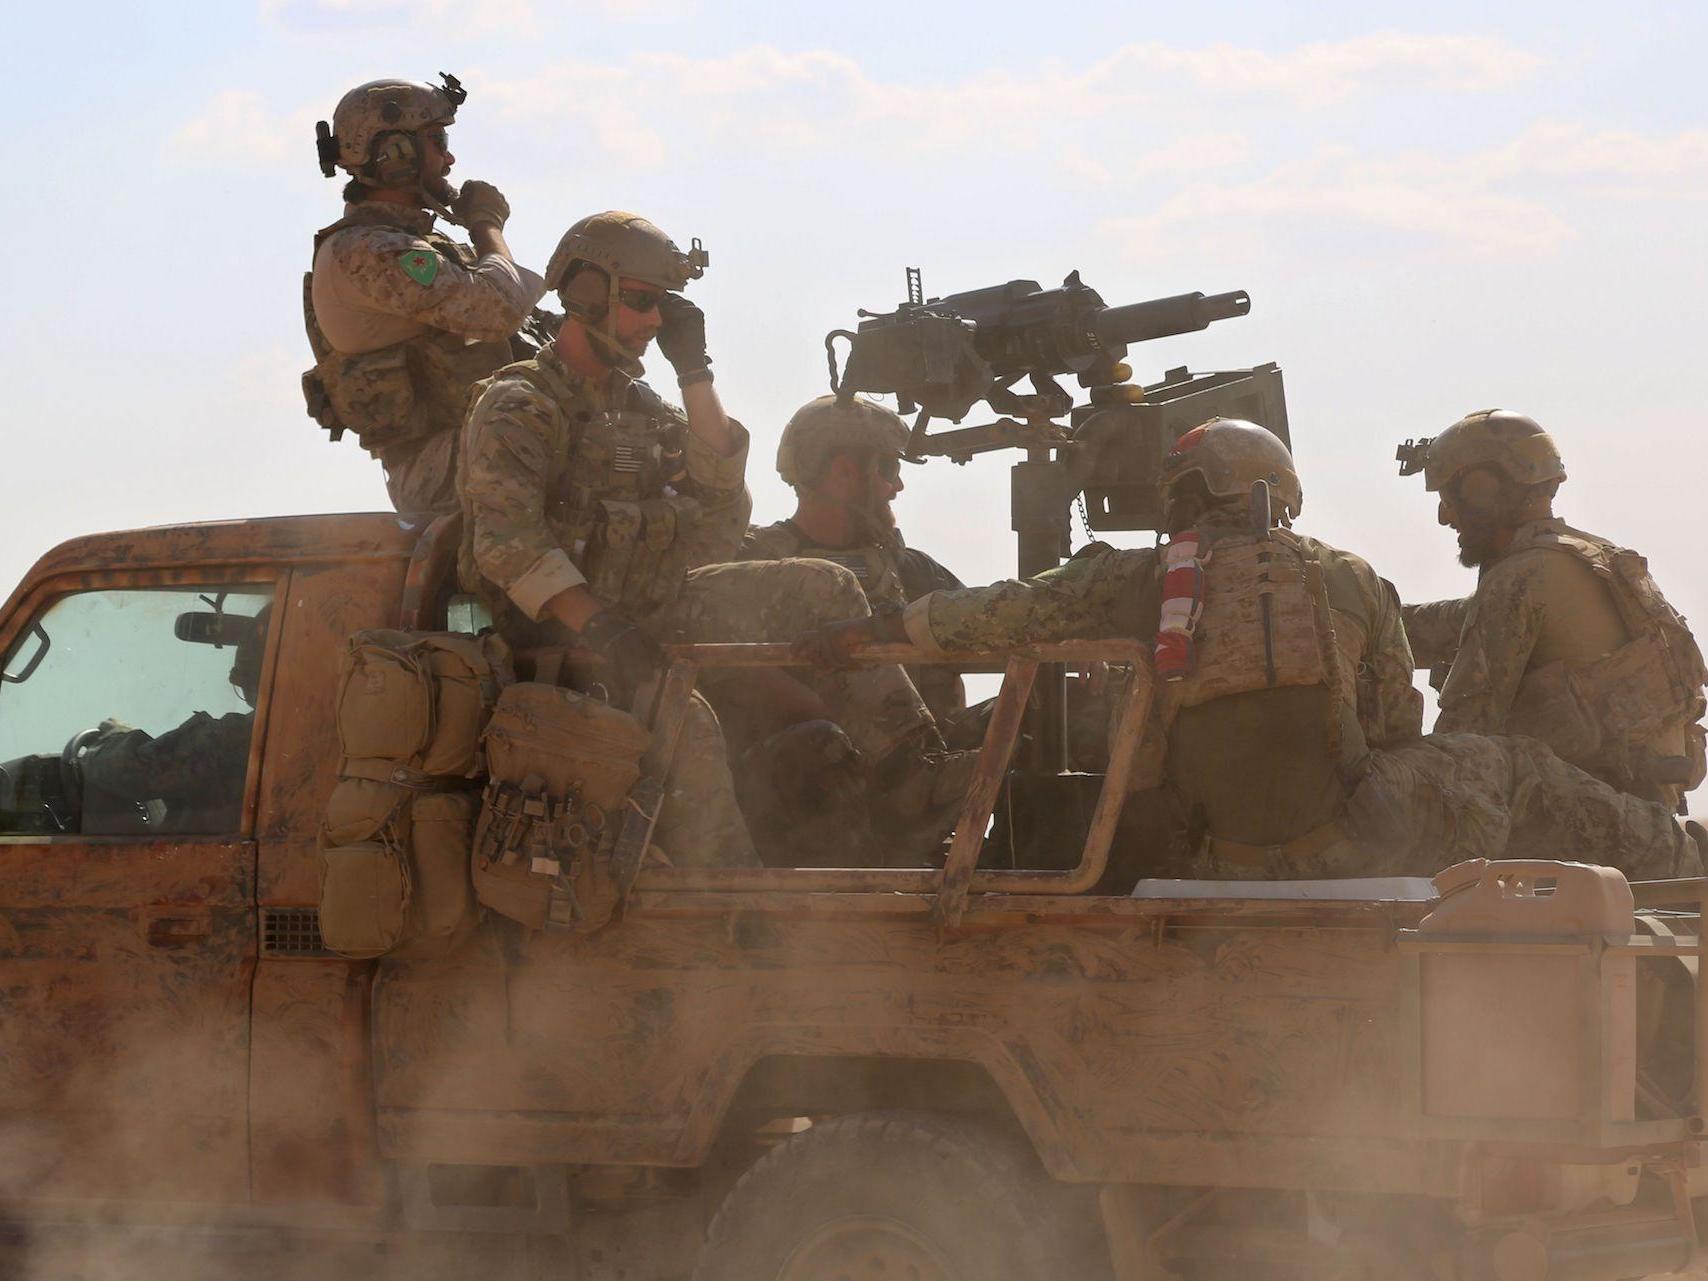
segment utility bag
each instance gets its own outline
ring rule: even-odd
[[[490,774],[475,835],[470,874],[479,903],[530,928],[597,929],[610,919],[645,849],[662,792],[654,780],[642,778],[642,761],[652,737],[635,717],[588,695],[542,683],[517,683],[503,690],[483,738]]]
[[[437,955],[449,949],[472,929],[479,915],[468,876],[468,858],[484,764],[480,737],[501,689],[513,679],[508,650],[498,637],[374,630],[350,638],[338,685],[337,720],[343,759],[321,830],[321,935],[328,949],[350,957]]]

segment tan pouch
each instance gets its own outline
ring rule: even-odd
[[[600,518],[595,530],[589,569],[589,589],[602,600],[622,605],[626,586],[642,532],[642,511],[639,503],[608,499],[599,501]]]
[[[346,653],[337,698],[337,719],[341,750],[346,758],[385,758],[396,762],[410,761],[427,748],[433,731],[433,694],[429,669],[407,644],[388,643],[392,638],[407,637],[407,633],[369,631],[353,636]]]
[[[483,800],[476,828],[469,871],[476,899],[486,908],[534,930],[543,929],[548,918],[554,875],[534,872],[530,855],[536,844],[513,813],[501,811],[492,803],[498,788],[489,786]]]
[[[417,794],[409,808],[411,886],[406,943],[401,950],[404,955],[428,955],[447,950],[478,923],[478,911],[471,888],[469,854],[478,806],[476,794],[466,792]]]
[[[337,783],[328,801],[320,839],[324,847],[347,845],[376,838],[389,827],[392,838],[406,847],[410,837],[409,822],[409,790],[388,783],[346,777]]]
[[[520,785],[533,775],[543,780],[546,795],[560,799],[577,790],[584,799],[602,808],[610,822],[616,817],[630,788],[639,777],[641,759],[651,742],[651,735],[634,716],[589,696],[553,685],[524,682],[511,685],[502,692],[483,737],[490,776],[494,781]]]
[[[399,768],[437,777],[474,777],[480,772],[479,734],[500,690],[513,676],[508,648],[495,634],[476,637],[455,633],[426,633],[379,629],[357,633],[349,643],[339,690],[337,715],[346,773],[383,779]]]
[[[350,958],[365,959],[379,956],[393,950],[403,937],[411,893],[409,876],[398,848],[388,841],[366,841],[323,849],[319,922],[322,940],[328,949]]]

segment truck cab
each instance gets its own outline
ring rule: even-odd
[[[42,1271],[119,1234],[201,1252],[241,1252],[257,1276],[313,1253],[320,1276],[461,1257],[488,1275],[655,1279],[1002,1278],[1397,1274],[1456,1278],[1625,1277],[1680,1268],[1694,1255],[1703,1018],[1694,978],[1703,883],[1626,884],[1617,873],[1563,864],[1486,865],[1430,882],[1144,883],[1122,895],[1098,893],[1148,695],[1141,648],[1114,641],[978,656],[1006,675],[961,822],[941,868],[645,868],[603,929],[529,932],[494,918],[444,956],[357,962],[329,953],[318,934],[320,818],[340,764],[331,704],[345,639],[361,629],[474,630],[482,619],[454,590],[448,529],[370,513],[171,527],[79,538],[43,556],[0,612],[0,1128],[0,1212],[11,1251]],[[1039,663],[1128,665],[1108,770],[1078,857],[1051,869],[980,866],[981,845]],[[789,661],[781,646],[678,648],[654,730],[665,739],[701,669]],[[96,765],[115,734],[158,745],[183,730],[182,784],[128,782]],[[192,620],[210,615],[246,620],[232,635]],[[254,678],[232,688],[239,640]]]

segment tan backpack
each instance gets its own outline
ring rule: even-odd
[[[476,896],[485,907],[531,928],[595,929],[608,922],[626,885],[623,863],[638,864],[659,805],[658,785],[642,778],[641,761],[652,735],[630,714],[576,691],[539,683],[517,683],[503,690],[483,738],[490,775],[475,836],[471,871]]]
[[[343,659],[337,697],[337,721],[342,752],[339,781],[330,797],[320,839],[322,860],[320,926],[326,947],[345,956],[363,958],[388,954],[427,955],[449,950],[479,919],[468,876],[468,852],[477,810],[476,794],[485,770],[480,736],[503,687],[513,680],[509,651],[497,636],[370,630],[352,636]]]

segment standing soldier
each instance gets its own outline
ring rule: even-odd
[[[515,357],[511,342],[545,288],[536,274],[516,265],[502,233],[510,209],[503,195],[488,183],[470,180],[454,190],[445,178],[453,163],[445,135],[467,93],[453,76],[443,75],[439,86],[394,79],[370,81],[350,91],[338,102],[330,129],[323,120],[317,128],[321,170],[328,178],[347,170],[344,217],[316,233],[313,270],[305,280],[305,321],[316,364],[302,379],[310,413],[338,439],[346,429],[383,465],[390,500],[400,513],[455,512],[456,451],[469,388]],[[435,213],[467,227],[472,247],[433,229]]]
[[[764,561],[803,557],[828,559],[853,571],[871,605],[900,607],[933,591],[964,586],[952,572],[923,551],[905,545],[891,504],[905,488],[900,471],[910,431],[896,413],[867,399],[855,398],[844,406],[831,394],[804,404],[784,426],[777,452],[777,473],[796,491],[797,507],[789,519],[749,530],[741,545],[740,559]],[[965,708],[965,692],[959,673],[944,665],[908,668],[912,680],[940,724]]]
[[[460,484],[465,524],[460,570],[464,583],[491,602],[501,629],[518,636],[573,637],[604,659],[620,685],[630,689],[658,673],[661,640],[781,641],[817,624],[869,611],[851,572],[822,560],[731,565],[751,508],[744,483],[748,433],[726,415],[714,385],[702,312],[680,292],[708,261],[697,243],[686,255],[652,222],[615,210],[581,219],[563,236],[548,265],[545,281],[561,298],[566,316],[554,342],[533,359],[509,365],[479,389],[465,427]],[[834,714],[869,762],[878,804],[901,832],[951,816],[972,761],[944,752],[932,718],[902,668],[889,665],[819,680],[816,691],[778,672],[771,675]],[[677,835],[670,852],[680,861],[751,861],[752,851],[715,733],[698,737],[699,751],[679,754],[678,781],[663,815]],[[686,411],[670,406],[641,381],[640,359],[654,338],[676,372]],[[690,788],[683,777],[695,771],[703,777]]]
[[[1427,490],[1439,495],[1439,522],[1457,531],[1461,563],[1480,572],[1471,598],[1404,607],[1403,614],[1420,667],[1451,663],[1440,697],[1438,731],[1525,735],[1545,742],[1562,758],[1631,794],[1681,809],[1683,794],[1703,779],[1704,660],[1683,619],[1664,599],[1641,556],[1598,536],[1572,528],[1552,514],[1553,497],[1567,475],[1555,443],[1532,418],[1494,409],[1468,415],[1432,439],[1402,447],[1402,474],[1424,473]]]
[[[1236,879],[1426,874],[1466,857],[1502,858],[1509,848],[1605,861],[1646,877],[1694,874],[1701,865],[1695,842],[1663,807],[1628,797],[1566,764],[1534,740],[1459,734],[1420,736],[1422,703],[1410,680],[1412,662],[1393,589],[1363,559],[1288,529],[1303,501],[1291,455],[1279,439],[1256,424],[1218,418],[1180,437],[1163,464],[1169,541],[1162,548],[1123,550],[1095,543],[1061,567],[1031,579],[926,595],[899,615],[857,619],[809,633],[798,644],[807,655],[833,665],[861,641],[910,639],[927,649],[1002,648],[1032,642],[1121,635],[1154,638],[1159,689],[1142,748],[1135,787],[1166,789],[1203,874]]]

